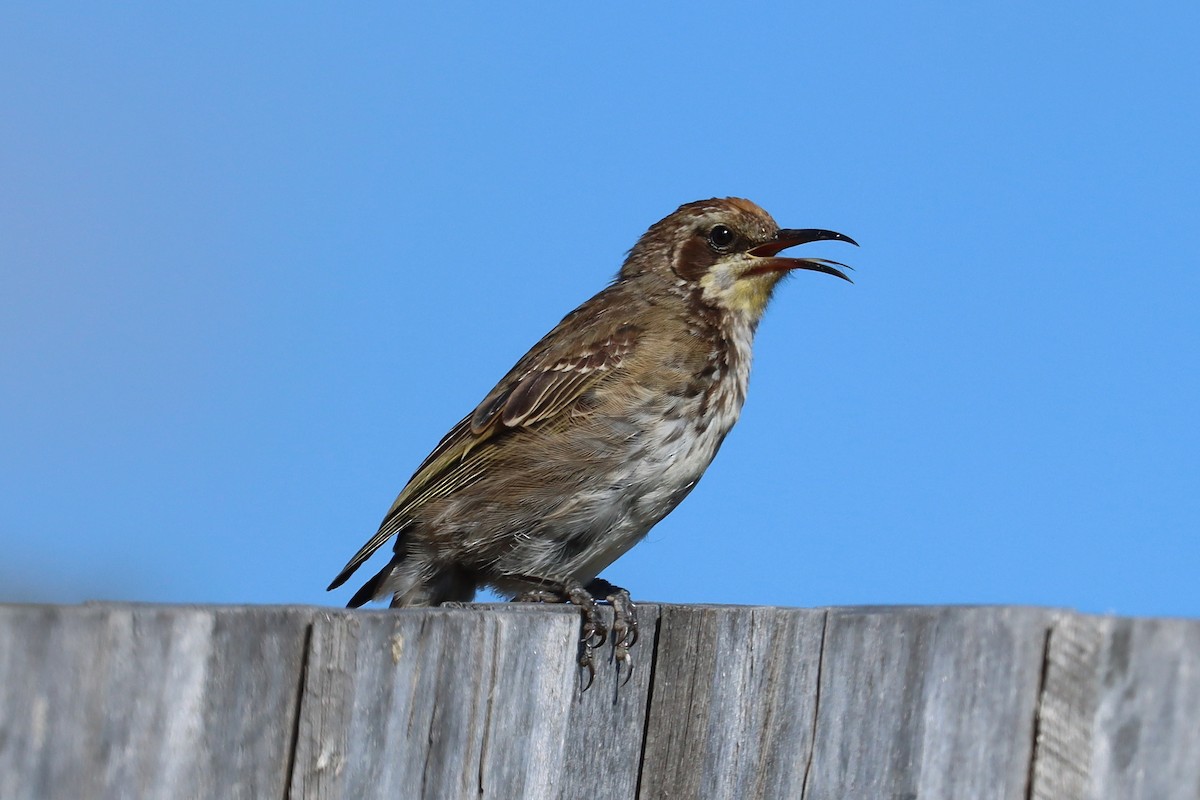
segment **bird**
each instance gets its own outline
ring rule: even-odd
[[[848,280],[847,265],[824,258],[781,257],[783,249],[828,239],[858,245],[850,236],[824,229],[782,229],[759,205],[741,198],[716,198],[684,204],[641,235],[610,284],[570,313],[526,353],[469,414],[453,426],[416,470],[388,510],[375,534],[358,550],[327,588],[338,589],[382,544],[395,537],[393,558],[351,597],[349,608],[391,597],[391,607],[421,607],[470,602],[480,586],[516,601],[573,603],[583,612],[579,662],[594,676],[594,649],[611,636],[618,663],[631,663],[630,650],[637,638],[636,608],[628,591],[597,576],[638,542],[694,489],[740,414],[746,396],[755,331],[780,279],[795,270],[812,270]],[[614,606],[613,622],[608,630],[596,614],[597,597]]]

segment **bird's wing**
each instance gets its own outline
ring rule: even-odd
[[[452,428],[419,467],[393,503],[375,535],[351,559],[329,588],[340,586],[376,549],[407,526],[414,511],[429,500],[446,496],[476,482],[487,473],[496,454],[497,445],[507,431],[544,424],[572,413],[582,395],[621,365],[636,348],[642,330],[634,324],[624,324],[580,346],[558,346],[557,331],[572,320],[570,316],[528,353],[470,414]]]
[[[569,350],[541,354],[529,364],[521,364],[493,389],[469,417],[472,434],[481,435],[498,425],[505,428],[526,427],[555,417],[573,405],[578,398],[600,378],[620,366],[635,347],[641,330],[635,325],[622,325],[606,336]]]

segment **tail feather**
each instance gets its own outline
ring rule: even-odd
[[[348,608],[357,608],[373,600],[383,599],[382,595],[392,594],[391,607],[419,607],[436,606],[448,602],[468,602],[473,599],[478,585],[478,576],[458,565],[443,565],[435,567],[406,555],[397,555],[357,591],[347,604]]]
[[[381,586],[391,575],[395,567],[395,562],[388,564],[361,587],[353,596],[347,604],[347,608],[357,608],[372,600],[376,599]],[[344,577],[329,588],[334,588],[346,579]]]
[[[352,563],[344,568],[327,587],[327,591],[331,591],[343,585],[359,566],[357,563]]]
[[[384,520],[376,533],[350,560],[326,589],[330,591],[339,587],[364,563],[371,557],[380,546],[393,536],[398,536],[402,539],[406,528],[411,520],[390,516]],[[399,538],[395,547],[401,547]]]

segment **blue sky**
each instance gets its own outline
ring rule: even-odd
[[[749,398],[741,420],[696,492],[604,575],[644,600],[792,605],[947,603],[1039,604],[1127,614],[1200,615],[1200,21],[1196,4],[719,5],[439,4],[436,9],[278,4],[61,6],[28,3],[0,9],[0,541],[0,599],[69,602],[98,598],[175,602],[344,604],[356,583],[330,595],[323,588],[366,538],[426,452],[549,327],[608,281],[639,234],[683,202],[712,196],[748,196],[789,227],[833,227],[863,244],[808,249],[855,265],[855,285],[804,272],[782,286],[760,329]]]

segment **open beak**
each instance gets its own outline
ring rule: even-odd
[[[841,269],[853,269],[847,265],[829,259],[781,257],[776,255],[785,249],[798,245],[818,241],[829,240],[842,241],[856,246],[859,244],[848,236],[837,232],[821,229],[782,229],[777,232],[772,240],[748,250],[749,254],[762,260],[745,273],[746,276],[797,269],[804,269],[826,273],[853,282]]]

